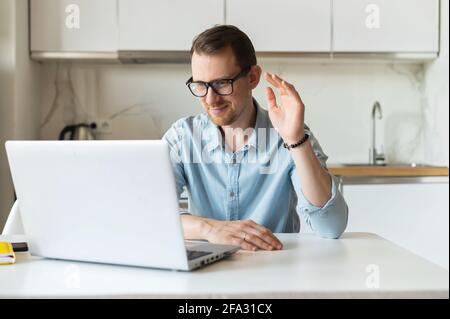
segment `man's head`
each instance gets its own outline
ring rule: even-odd
[[[223,126],[231,125],[240,119],[245,112],[251,112],[252,102],[252,96],[251,91],[258,85],[262,69],[257,64],[255,50],[248,36],[236,27],[228,25],[222,25],[208,29],[200,34],[194,39],[191,50],[192,81],[207,83],[205,87],[202,83],[191,85],[191,89],[198,89],[192,93],[199,95],[207,95],[198,97],[211,119],[216,125]],[[218,80],[231,80],[229,81],[216,81]]]

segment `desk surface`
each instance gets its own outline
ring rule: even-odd
[[[399,298],[449,298],[449,275],[448,271],[376,235],[367,233],[347,233],[339,240],[322,239],[312,234],[276,234],[284,244],[284,251],[263,251],[251,252],[241,251],[226,259],[193,272],[183,272],[45,259],[32,257],[27,253],[17,253],[17,262],[13,265],[0,266],[0,298],[66,297],[101,298],[233,298]]]

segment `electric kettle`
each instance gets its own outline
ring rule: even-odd
[[[63,128],[59,135],[59,140],[63,140],[67,139],[66,137],[67,133],[71,133],[68,139],[73,140],[93,140],[95,139],[93,131],[97,128],[97,124],[94,122],[89,124],[83,123],[76,124],[72,125],[68,125]]]

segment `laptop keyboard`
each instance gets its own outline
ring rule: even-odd
[[[212,254],[211,252],[197,251],[187,250],[188,261],[189,260],[190,260],[201,257],[207,255]]]

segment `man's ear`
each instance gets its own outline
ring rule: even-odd
[[[252,90],[256,88],[259,83],[261,76],[262,70],[260,66],[256,65],[255,65],[253,66],[252,66],[249,72],[250,87]]]

